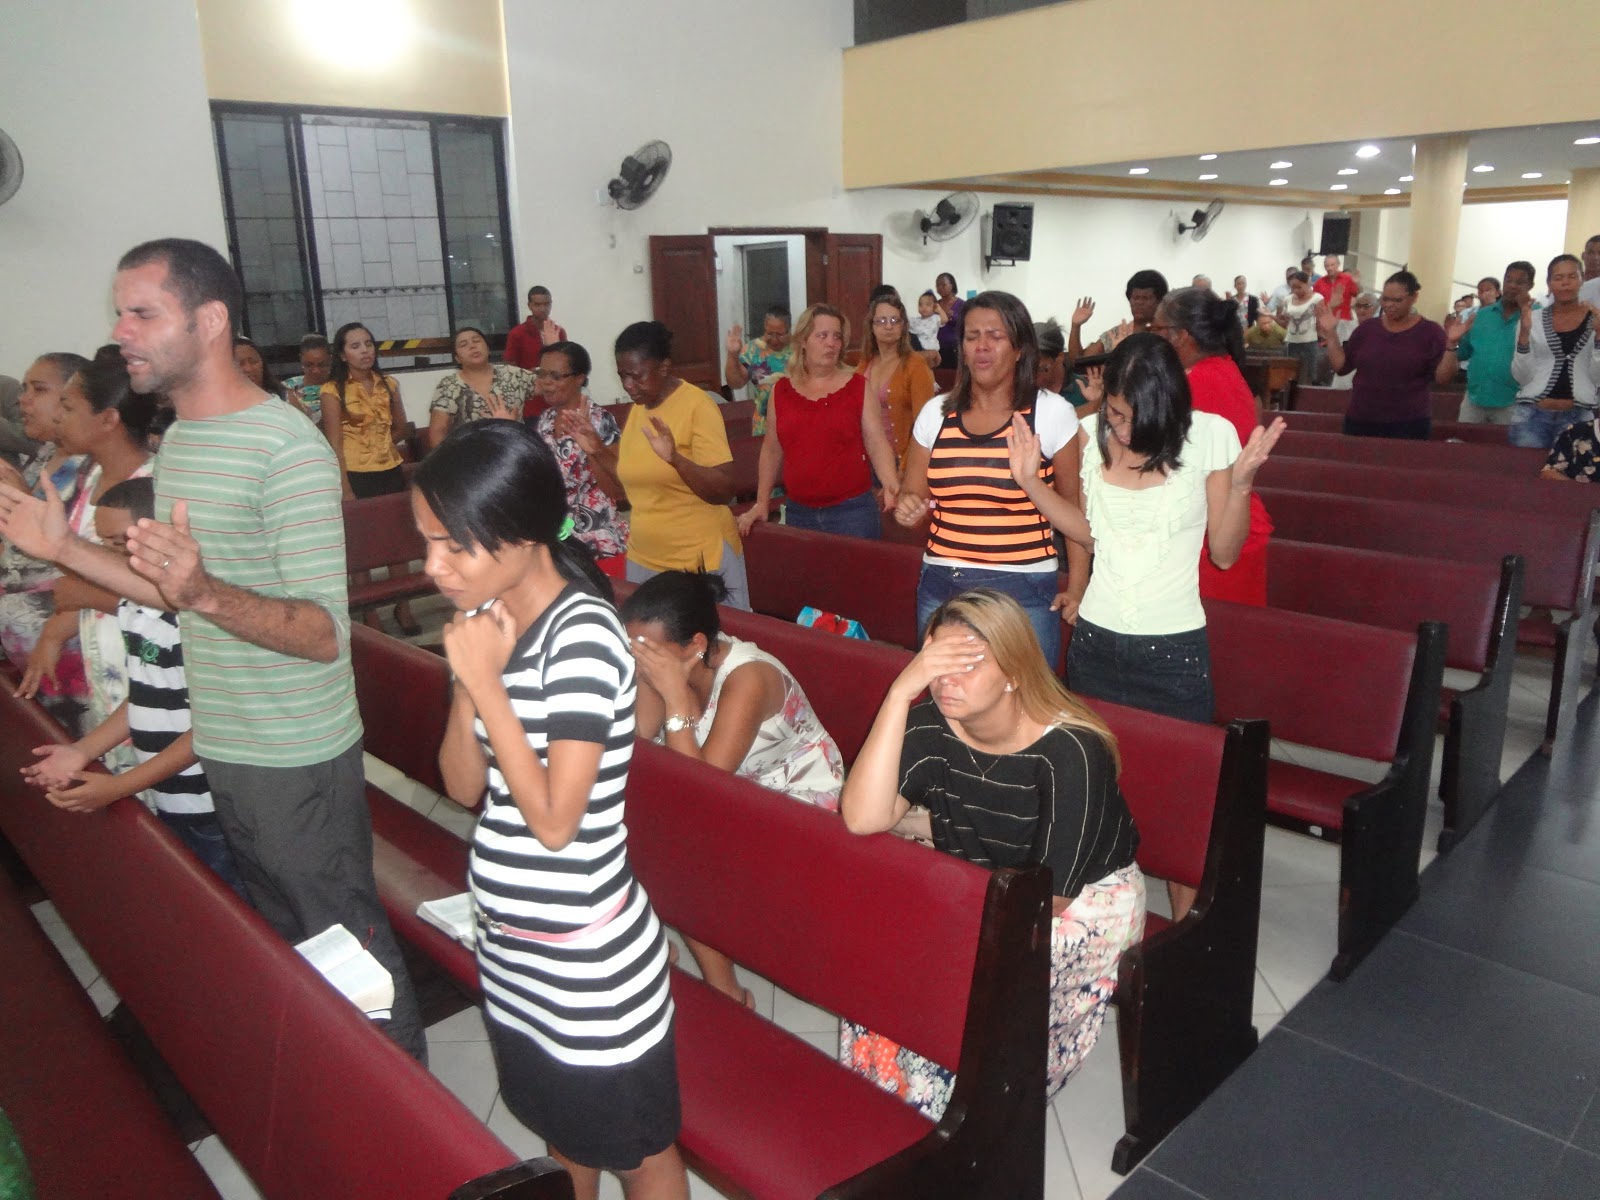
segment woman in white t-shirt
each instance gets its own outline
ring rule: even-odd
[[[1300,361],[1299,383],[1306,384],[1311,382],[1316,365],[1319,338],[1316,319],[1316,311],[1323,298],[1311,289],[1309,276],[1303,271],[1296,271],[1289,278],[1290,296],[1274,315],[1279,325],[1286,329],[1284,350]]]
[[[667,571],[644,582],[623,604],[621,614],[640,675],[635,714],[637,735],[659,740],[671,749],[830,811],[837,811],[845,771],[838,746],[822,726],[798,682],[782,663],[753,644],[722,635],[718,603],[728,594],[720,577],[706,572]],[[686,938],[706,983],[749,1005],[751,996],[736,980],[731,960],[711,948]]]

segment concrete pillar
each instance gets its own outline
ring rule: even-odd
[[[1417,310],[1433,320],[1442,320],[1451,310],[1452,298],[1461,290],[1452,281],[1457,248],[1464,182],[1466,175],[1470,135],[1462,133],[1420,138],[1415,145],[1410,211],[1411,215],[1408,267],[1423,285]]]
[[[1571,181],[1568,192],[1568,201],[1564,248],[1566,252],[1581,255],[1587,238],[1600,233],[1600,168],[1576,168],[1571,171]]]

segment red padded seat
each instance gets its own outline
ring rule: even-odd
[[[1272,812],[1280,816],[1333,831],[1342,829],[1345,801],[1364,786],[1358,780],[1274,759],[1269,766],[1269,802]]]

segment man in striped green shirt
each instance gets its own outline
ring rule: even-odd
[[[136,602],[179,612],[196,750],[211,783],[220,822],[255,906],[287,939],[298,942],[338,923],[346,926],[394,976],[397,994],[387,1032],[410,1053],[425,1060],[426,1046],[413,991],[376,891],[361,750],[361,728],[351,672],[341,496],[337,462],[326,440],[300,413],[249,383],[234,365],[231,347],[244,297],[232,268],[216,251],[196,241],[168,239],[135,247],[120,262],[114,290],[119,316],[115,331],[135,391],[165,393],[178,412],[155,462],[158,519],[129,530],[129,558],[71,536],[58,500],[41,503],[14,490],[0,490],[0,533]]]

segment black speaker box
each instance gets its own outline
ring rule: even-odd
[[[1337,213],[1326,213],[1323,218],[1321,230],[1321,243],[1318,253],[1324,255],[1332,254],[1342,256],[1348,254],[1352,219],[1349,214]]]
[[[1028,262],[1031,252],[1034,206],[1030,203],[995,203],[991,215],[990,258]]]

